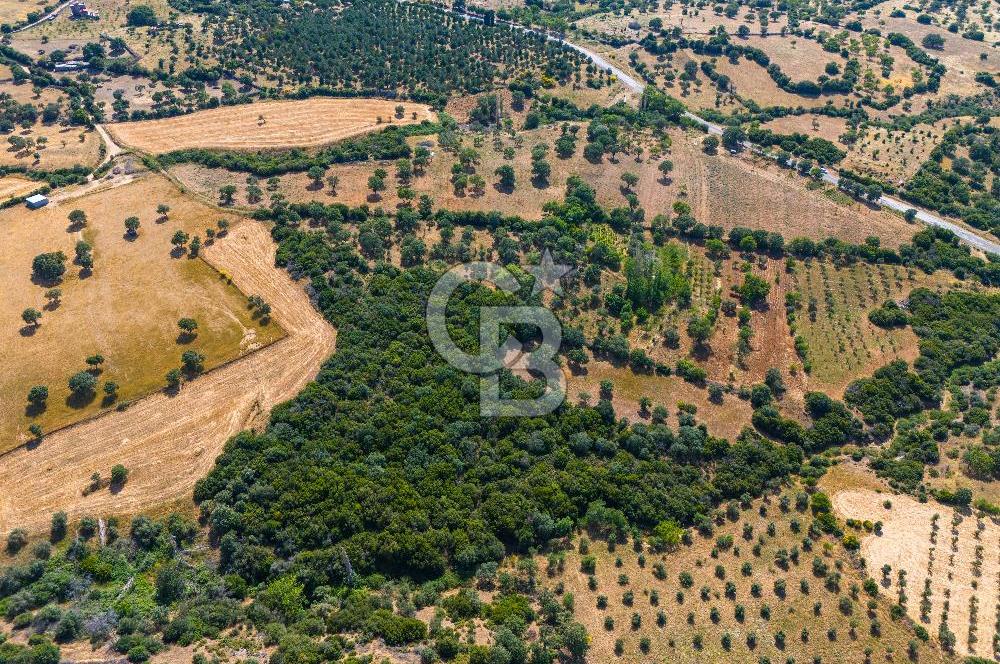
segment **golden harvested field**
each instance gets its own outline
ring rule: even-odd
[[[80,165],[90,167],[96,166],[100,160],[100,153],[102,142],[96,131],[78,127],[38,124],[27,130],[20,130],[15,134],[31,142],[31,146],[18,151],[5,141],[0,149],[0,166],[18,165],[40,170],[52,170]]]
[[[982,519],[970,513],[961,514],[945,506],[933,503],[921,504],[909,496],[880,494],[869,490],[845,490],[833,495],[833,503],[840,516],[859,520],[883,521],[883,535],[870,534],[861,541],[861,552],[872,574],[883,578],[882,585],[886,594],[898,596],[904,590],[899,583],[899,572],[905,572],[905,607],[909,616],[936,636],[942,623],[956,636],[956,652],[988,658],[1000,656],[993,650],[994,634],[1000,636],[1000,545],[1000,526],[990,518]],[[889,575],[882,577],[883,566],[889,566]],[[890,501],[888,510],[884,503]]]
[[[304,100],[265,102],[207,110],[173,118],[107,125],[108,130],[117,143],[151,153],[159,153],[190,148],[210,148],[236,150],[269,149],[295,147],[316,147],[385,127],[389,123],[404,125],[432,119],[430,108],[424,105],[377,99],[353,99],[313,98]],[[401,104],[405,110],[401,117],[396,117],[395,107]]]
[[[212,368],[272,342],[283,334],[279,326],[252,320],[244,295],[203,260],[172,255],[171,237],[176,230],[203,235],[223,214],[180,195],[174,186],[161,177],[148,177],[123,186],[89,194],[32,211],[19,207],[0,212],[0,288],[5,294],[0,330],[8,366],[0,377],[0,451],[7,451],[29,439],[28,426],[34,422],[49,432],[165,387],[165,372],[180,365],[181,352],[193,348],[204,355],[206,368]],[[96,353],[106,357],[98,380],[118,383],[118,400],[105,400],[100,385],[91,399],[72,398],[67,382],[72,374],[88,368],[83,360]],[[68,259],[57,302],[47,304],[46,291],[51,285],[32,283],[32,259],[36,254],[61,250]],[[93,246],[94,268],[90,275],[71,262],[80,239]],[[43,412],[28,410],[27,391],[34,385],[46,385],[50,394]],[[193,317],[199,324],[198,336],[189,343],[179,343],[177,321],[182,317]],[[134,242],[124,238],[123,218],[133,214],[139,216],[142,225]],[[76,208],[87,213],[88,225],[81,231],[68,229],[67,214]],[[25,325],[20,314],[29,307],[43,312],[38,328]],[[157,222],[156,206],[161,203],[170,205],[169,220]]]
[[[272,407],[297,395],[333,351],[337,334],[312,305],[301,284],[293,282],[286,272],[274,265],[275,246],[265,225],[247,219],[235,225],[227,236],[205,249],[204,258],[213,268],[232,277],[234,285],[244,292],[259,295],[272,305],[275,330],[279,324],[288,334],[276,343],[188,382],[174,396],[160,391],[135,403],[123,411],[115,411],[48,436],[38,446],[22,447],[5,455],[0,466],[0,531],[6,532],[15,526],[37,531],[47,528],[51,511],[65,510],[72,519],[95,513],[126,515],[148,512],[164,504],[190,504],[194,483],[208,473],[227,439],[244,429],[266,423]],[[81,491],[94,471],[106,475],[115,463],[123,463],[130,471],[128,484],[117,494],[104,490],[83,497]],[[133,303],[149,300],[137,295]]]
[[[799,487],[785,488],[782,496],[769,495],[714,521],[714,532],[707,536],[692,531],[693,543],[667,553],[656,552],[646,542],[636,547],[632,541],[615,545],[613,552],[605,541],[589,540],[586,555],[580,552],[581,537],[569,552],[554,554],[553,565],[542,555],[537,561],[545,587],[573,596],[573,614],[592,635],[590,661],[634,663],[644,662],[862,662],[869,647],[872,662],[906,661],[908,642],[916,636],[904,620],[893,620],[888,613],[895,593],[880,591],[875,599],[859,589],[865,575],[837,541],[829,536],[816,539],[808,550],[803,544],[812,515],[794,506]],[[933,645],[917,641],[919,663],[955,661]],[[581,569],[585,556],[592,556],[595,571],[591,575]],[[681,583],[681,573],[690,574],[690,582]]]
[[[39,183],[28,179],[16,176],[4,176],[0,178],[0,202],[13,197],[23,195],[40,187],[44,183]]]

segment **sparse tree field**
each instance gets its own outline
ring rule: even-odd
[[[841,517],[858,520],[883,521],[883,535],[868,535],[862,539],[860,551],[872,573],[881,578],[883,566],[888,565],[890,572],[882,582],[883,592],[895,597],[900,594],[899,571],[905,571],[906,610],[912,620],[937,637],[944,622],[955,637],[955,652],[989,658],[994,657],[994,635],[1000,636],[1000,545],[1000,528],[993,519],[977,515],[975,510],[960,512],[935,502],[921,504],[909,496],[880,494],[870,490],[843,490],[833,495],[833,504]]]
[[[7,368],[0,377],[0,449],[7,450],[29,439],[28,425],[38,424],[47,432],[162,388],[167,370],[180,366],[182,352],[192,348],[204,355],[206,370],[274,341],[284,333],[276,323],[263,324],[253,319],[243,294],[203,260],[171,252],[170,235],[179,229],[201,236],[224,215],[184,197],[163,178],[151,177],[120,187],[55,204],[30,213],[21,207],[0,212],[0,244],[6,248],[0,258],[0,289],[5,295],[0,323]],[[61,251],[67,256],[61,283],[42,283],[32,279],[32,261],[37,254]],[[96,388],[72,397],[68,382],[72,375],[90,368],[97,379]],[[178,343],[177,320],[185,316],[199,322],[198,335],[187,343]],[[144,220],[137,239],[126,239],[123,220],[132,213]],[[29,408],[28,395],[32,386],[45,386],[49,392],[44,407]],[[94,262],[90,271],[74,260],[74,248],[81,239],[93,248],[81,254]],[[156,223],[156,204],[168,203],[173,211],[168,221]],[[84,210],[87,225],[70,229],[69,212]],[[31,308],[43,314],[34,325],[28,325],[21,314]],[[117,384],[116,394],[110,395],[102,389],[107,380]],[[90,364],[84,361],[97,355],[104,356]]]
[[[706,424],[711,435],[735,439],[753,412],[750,404],[734,396],[729,394],[721,406],[710,402],[707,391],[692,385],[675,376],[662,376],[637,374],[626,367],[616,367],[607,362],[591,360],[585,373],[568,376],[568,401],[579,404],[581,392],[590,395],[589,404],[596,404],[600,396],[600,383],[609,379],[613,385],[611,401],[617,416],[626,418],[633,422],[651,424],[651,414],[641,414],[641,399],[646,396],[652,401],[650,411],[658,405],[666,407],[669,413],[667,421],[670,426],[676,426],[679,403],[691,404],[697,407],[696,420]]]
[[[582,124],[574,155],[566,159],[550,154],[551,174],[545,187],[532,182],[531,148],[542,142],[552,146],[560,134],[559,125],[517,132],[521,145],[505,136],[498,152],[487,134],[476,149],[481,157],[474,170],[487,180],[482,193],[469,189],[459,193],[453,185],[452,168],[458,157],[437,147],[425,173],[414,176],[409,186],[418,194],[430,194],[438,207],[451,210],[487,210],[540,219],[545,202],[562,200],[568,176],[576,174],[596,189],[599,202],[609,208],[626,205],[621,188],[621,174],[632,171],[640,177],[635,192],[649,219],[668,210],[676,199],[688,201],[698,222],[729,228],[743,226],[781,232],[788,238],[799,236],[821,239],[832,236],[853,243],[869,235],[879,236],[884,246],[895,247],[908,240],[919,227],[907,224],[901,217],[854,203],[846,205],[835,203],[818,191],[808,192],[805,179],[769,163],[758,163],[724,154],[710,158],[700,150],[701,135],[671,131],[672,147],[669,157],[675,164],[671,179],[665,183],[658,159],[651,158],[648,144],[639,162],[633,155],[618,154],[614,162],[605,155],[602,161],[594,164],[583,157],[586,127]],[[399,205],[393,163],[370,162],[330,166],[326,173],[340,178],[335,196],[328,186],[317,188],[306,173],[292,173],[280,176],[279,192],[294,202],[314,201],[352,205],[370,204],[368,180],[377,168],[389,171],[391,184],[377,203],[388,209]],[[236,205],[247,205],[246,174],[182,163],[169,169],[188,189],[218,201],[220,186],[237,186]],[[515,170],[516,186],[511,192],[498,187],[495,169],[507,163]],[[464,147],[474,147],[476,136],[462,133]],[[413,145],[437,137],[412,137]],[[505,159],[503,149],[513,148],[513,159]],[[258,204],[266,206],[269,201],[265,196]]]
[[[78,165],[93,167],[97,165],[100,159],[101,138],[95,130],[88,130],[84,127],[36,124],[30,130],[17,132],[15,136],[25,141],[22,147],[13,146],[9,141],[8,136],[4,136],[0,145],[0,166],[20,166],[35,169],[53,170],[72,167]]]
[[[423,104],[405,103],[402,117],[396,117],[396,101],[375,99],[313,98],[305,100],[267,102],[218,108],[172,118],[110,125],[108,129],[118,143],[152,153],[160,153],[189,148],[209,148],[241,150],[320,146],[385,127],[392,123],[399,125],[411,124],[431,119],[430,109]]]
[[[742,506],[736,501],[721,510],[704,533],[691,529],[691,545],[680,544],[674,552],[657,552],[648,538],[639,553],[630,538],[610,551],[606,542],[591,538],[583,555],[578,537],[561,565],[551,569],[544,555],[538,558],[539,575],[547,587],[571,595],[575,618],[583,623],[592,637],[591,660],[601,662],[761,662],[865,661],[865,651],[871,648],[871,661],[907,661],[907,651],[914,640],[919,662],[955,661],[942,653],[935,643],[922,642],[904,620],[891,618],[890,608],[897,601],[895,582],[889,590],[879,587],[875,599],[863,589],[864,573],[835,537],[808,533],[814,515],[797,503],[800,487],[785,487],[781,492]],[[910,603],[920,602],[911,578]],[[881,576],[869,560],[869,575]],[[844,659],[847,650],[854,654],[854,659]]]
[[[830,262],[813,260],[796,264],[791,274],[784,275],[784,293],[799,293],[795,316],[798,332],[808,343],[808,356],[812,369],[809,379],[810,389],[840,394],[850,381],[870,373],[875,369],[896,359],[914,360],[918,353],[917,338],[909,328],[885,330],[874,325],[868,320],[868,312],[889,300],[903,302],[911,290],[920,287],[938,289],[961,287],[961,283],[942,272],[928,275],[919,270],[893,265],[858,264],[839,267]]]

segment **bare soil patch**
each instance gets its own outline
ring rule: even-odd
[[[197,147],[237,150],[319,146],[385,127],[390,123],[404,125],[431,119],[430,108],[424,105],[377,99],[312,98],[303,100],[266,102],[207,110],[172,118],[107,125],[108,129],[115,141],[123,145],[154,153]],[[404,107],[403,117],[396,117],[395,109],[398,104]]]
[[[303,288],[274,265],[275,247],[265,226],[246,220],[232,229],[228,237],[205,249],[205,259],[219,271],[232,277],[234,284],[244,292],[258,294],[272,305],[274,317],[288,336],[262,350],[210,372],[184,385],[175,396],[161,392],[136,402],[130,407],[55,433],[33,449],[22,447],[0,458],[0,485],[6,488],[0,495],[0,532],[18,526],[37,531],[47,527],[51,511],[64,510],[73,518],[86,514],[131,514],[173,501],[189,502],[194,483],[208,472],[225,442],[240,430],[265,422],[271,407],[297,394],[334,349],[336,333],[313,307]],[[129,481],[118,494],[103,490],[84,497],[81,491],[94,471],[106,474],[115,463],[123,463],[130,471]]]

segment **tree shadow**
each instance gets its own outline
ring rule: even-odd
[[[187,253],[187,251],[184,247],[180,246],[176,246],[170,251],[170,256],[175,259],[179,259]]]
[[[77,276],[82,280],[88,279],[92,276],[93,272],[93,268],[81,268]]]
[[[91,390],[86,392],[72,392],[65,400],[66,405],[71,408],[78,409],[84,408],[92,403],[96,398],[96,392]]]
[[[537,189],[547,189],[550,185],[549,179],[543,178],[533,177],[531,180],[531,184]]]
[[[197,337],[197,333],[183,331],[179,333],[176,339],[176,343],[181,344],[189,344],[194,341]]]
[[[50,300],[43,306],[43,310],[49,312],[57,310],[61,305],[61,300]]]
[[[131,243],[136,241],[138,239],[138,235],[133,235],[126,231],[123,235],[123,239],[126,241]]]
[[[32,418],[42,415],[47,409],[47,403],[43,402],[44,403],[29,403],[25,406],[24,413],[26,417]]]
[[[307,191],[314,192],[322,190],[324,186],[322,182],[316,182],[314,181],[305,187]]]
[[[695,343],[691,349],[690,356],[700,361],[708,361],[713,355],[713,350],[709,344],[699,344]]]
[[[102,408],[106,408],[114,404],[117,399],[117,394],[109,394],[111,395],[106,395],[102,398],[101,405]]]
[[[496,192],[503,194],[508,195],[512,194],[514,190],[514,186],[504,186],[500,183],[494,183],[493,187]]]
[[[38,325],[23,325],[19,330],[19,334],[23,337],[31,337],[35,335],[39,327]]]
[[[53,279],[46,279],[33,274],[31,278],[32,285],[33,284],[40,287],[49,288],[57,286],[62,283],[62,277],[60,276]]]

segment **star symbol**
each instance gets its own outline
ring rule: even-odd
[[[531,295],[535,295],[545,290],[549,290],[558,295],[562,295],[563,291],[561,286],[560,279],[571,271],[573,267],[566,265],[558,265],[553,262],[550,251],[546,249],[539,265],[527,267],[525,270],[535,276],[535,281],[532,288]]]

